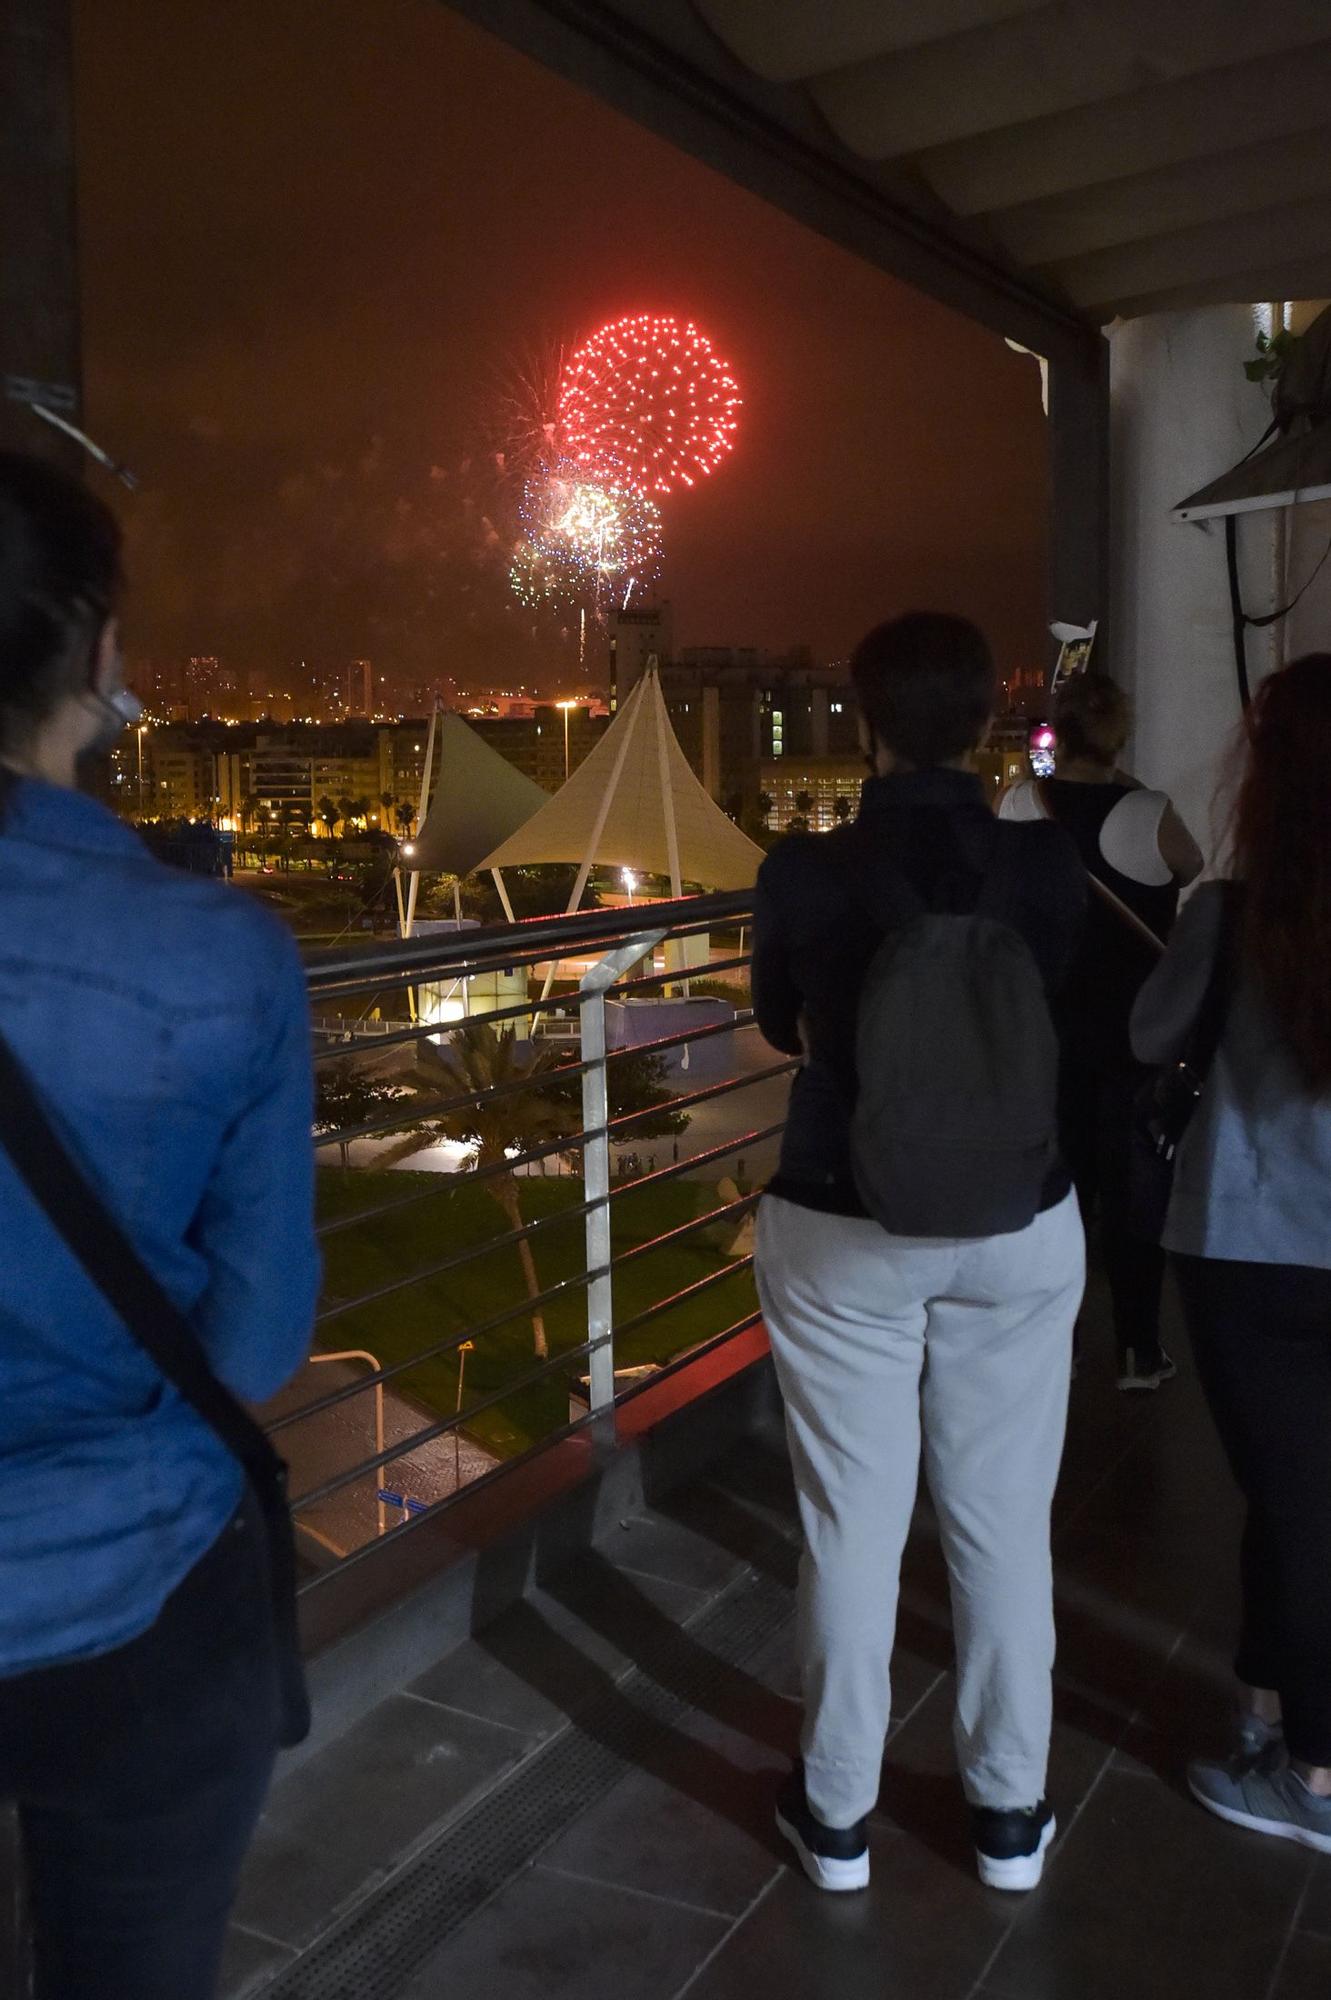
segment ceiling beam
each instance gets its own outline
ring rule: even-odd
[[[1059,365],[1083,366],[1100,338],[1097,330],[1041,285],[897,201],[875,184],[873,173],[836,147],[799,90],[763,85],[729,57],[684,4],[666,6],[662,0],[623,0],[613,7],[600,0],[449,0],[456,10],[753,193],[892,276]],[[677,32],[679,46],[662,38],[666,22]]]
[[[783,83],[807,81],[812,76],[874,57],[888,55],[988,23],[1045,8],[1050,0],[901,0],[771,0],[693,0],[697,11],[738,59],[765,81]]]
[[[1168,311],[1198,310],[1225,304],[1243,304],[1264,300],[1326,301],[1331,298],[1331,253],[1293,264],[1264,265],[1208,281],[1170,287],[1117,302],[1116,311],[1120,317],[1128,318]]]
[[[1040,265],[1146,239],[1220,218],[1239,216],[1284,201],[1331,191],[1331,127],[1214,155],[991,214],[985,220],[1006,249],[1023,265]]]
[[[1048,270],[1079,306],[1102,315],[1121,309],[1120,300],[1167,289],[1228,279],[1231,273],[1304,262],[1331,255],[1331,204],[1320,196],[1202,225],[1057,263]]]
[[[813,81],[810,91],[833,129],[851,151],[867,159],[886,160],[1138,91],[1145,83],[1164,82],[1324,41],[1329,29],[1327,0],[1192,0],[1186,7],[1162,5],[1160,0],[1062,0],[1064,4],[1013,20],[991,23],[895,56],[871,59]],[[1066,142],[1076,147],[1076,123],[1070,120]]]
[[[960,216],[977,216],[1183,162],[1214,151],[1218,140],[1236,137],[1251,145],[1326,126],[1331,98],[1331,24],[1321,45],[1173,82],[1153,84],[1068,116],[1026,119],[1008,129],[921,153],[914,163],[948,208]]]

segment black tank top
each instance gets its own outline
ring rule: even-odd
[[[1130,1059],[1129,1021],[1135,1000],[1158,957],[1109,906],[1092,894],[1083,939],[1057,1007],[1064,1050],[1070,1057],[1100,1066]],[[1118,783],[1085,784],[1053,779],[1039,786],[1048,814],[1070,833],[1089,873],[1106,885],[1161,939],[1169,938],[1177,913],[1179,891],[1176,882],[1155,886],[1139,883],[1112,866],[1101,852],[1101,834],[1109,815],[1132,788]]]

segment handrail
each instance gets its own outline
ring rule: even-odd
[[[677,937],[709,929],[719,922],[751,917],[754,895],[748,889],[680,899],[673,902],[589,911],[434,935],[425,940],[404,940],[360,955],[327,950],[310,954],[305,963],[312,997],[377,984],[417,982],[432,971],[465,967],[473,971],[578,955],[579,946],[605,946],[642,932],[646,924]]]
[[[447,1209],[426,1211],[401,1234],[347,1249],[350,1260],[316,1315],[321,1339],[346,1325],[376,1344],[377,1307],[444,1278],[443,1291],[420,1291],[408,1338],[388,1333],[396,1308],[382,1321],[389,1355],[355,1375],[281,1413],[269,1428],[289,1435],[311,1425],[308,1447],[296,1437],[292,1456],[307,1484],[292,1500],[298,1518],[432,1441],[457,1436],[476,1419],[542,1384],[565,1383],[577,1367],[587,1368],[591,1409],[564,1426],[546,1396],[526,1415],[515,1405],[517,1458],[505,1458],[444,1490],[423,1460],[424,1496],[412,1503],[414,1522],[430,1517],[558,1438],[584,1430],[612,1438],[627,1385],[615,1372],[620,1340],[716,1291],[719,1309],[675,1320],[673,1331],[639,1349],[674,1370],[682,1342],[703,1353],[755,1321],[746,1288],[734,1326],[713,1333],[727,1282],[749,1272],[753,1258],[727,1247],[760,1193],[718,1186],[729,1160],[770,1144],[783,1128],[777,1105],[720,1113],[698,1150],[643,1173],[636,1155],[625,1179],[621,1149],[661,1107],[612,1112],[614,1065],[632,1056],[731,1049],[736,1061],[711,1059],[693,1079],[672,1069],[667,1104],[686,1116],[787,1078],[798,1064],[763,1045],[741,974],[752,964],[743,933],[754,911],[751,892],[731,892],[427,936],[359,952],[320,951],[307,964],[314,1007],[356,994],[347,1015],[368,1012],[376,993],[436,982],[452,986],[496,969],[529,970],[552,959],[581,960],[578,989],[556,1002],[569,1019],[570,1061],[484,1089],[444,1073],[338,1130],[312,1135],[317,1147],[386,1138],[493,1101],[561,1087],[570,1097],[567,1131],[523,1143],[521,1118],[497,1126],[514,1134],[511,1151],[465,1173],[412,1176],[402,1193],[385,1193],[320,1224],[323,1239],[374,1230],[409,1208],[495,1183],[562,1153],[575,1169],[567,1197],[541,1202],[539,1211],[464,1242]],[[408,1070],[412,1045],[428,1037],[444,1046],[472,1021],[514,1022],[522,1035],[540,1004],[530,997],[450,1022],[391,1021],[340,1044],[357,1068]],[[671,988],[686,999],[690,982],[728,973],[740,976],[733,1004],[700,1016],[682,1005],[649,1024],[666,1032],[610,1048],[606,1008]],[[378,1415],[373,1453],[352,1462],[334,1413],[368,1390],[381,1413],[386,1384],[398,1383],[404,1409],[412,1407],[411,1375],[421,1369],[412,1433],[389,1443]],[[624,1224],[623,1200],[688,1176],[701,1181],[702,1212],[692,1201],[640,1211],[648,1236]],[[485,1393],[467,1403],[439,1395],[439,1366],[451,1372],[474,1345],[491,1356]],[[548,1354],[532,1365],[530,1346],[505,1330],[561,1302]],[[706,936],[718,927],[740,931],[740,950],[724,936],[718,954],[669,950],[678,940]],[[526,1247],[562,1228],[539,1276]],[[455,1296],[448,1275],[479,1264],[470,1292]],[[515,1265],[484,1263],[516,1252],[525,1258],[523,1287]],[[386,1527],[380,1493],[380,1546],[411,1524]],[[566,1231],[581,1224],[583,1243],[573,1258]],[[477,1440],[490,1444],[490,1425],[482,1422]],[[366,1544],[343,1559],[365,1561]]]

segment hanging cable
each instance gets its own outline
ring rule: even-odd
[[[1225,518],[1226,559],[1237,678],[1241,704],[1245,711],[1251,702],[1246,646],[1247,629],[1265,629],[1285,618],[1298,604],[1314,582],[1331,555],[1331,538],[1308,577],[1288,603],[1276,610],[1259,616],[1248,615],[1243,609],[1237,550],[1237,514],[1229,513]]]

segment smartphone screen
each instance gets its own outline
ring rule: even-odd
[[[1040,779],[1054,777],[1056,769],[1055,744],[1055,732],[1049,723],[1041,721],[1031,725],[1028,738],[1028,755],[1033,775]]]

